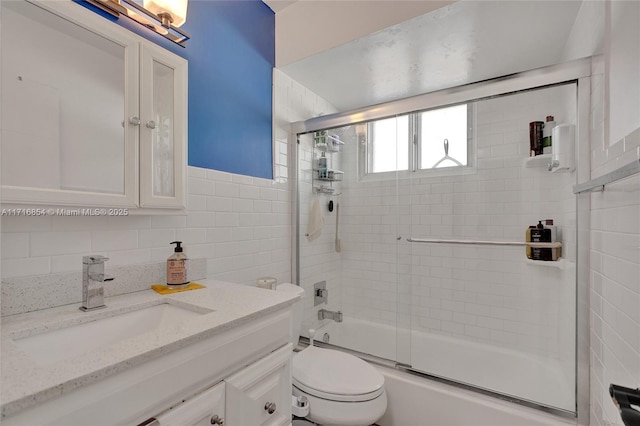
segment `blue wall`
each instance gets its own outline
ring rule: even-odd
[[[190,0],[187,15],[187,21],[181,28],[192,36],[184,49],[126,18],[115,20],[121,25],[189,60],[189,122],[188,165],[265,178],[272,178],[272,72],[275,62],[275,18],[273,12],[260,0],[219,1],[215,0]]]

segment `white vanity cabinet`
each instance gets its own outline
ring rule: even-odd
[[[136,208],[166,208],[177,209],[185,207],[187,125],[187,61],[69,0],[55,1],[18,0],[1,3],[2,36],[2,142],[0,182],[3,204],[38,206],[117,207]]]
[[[222,382],[205,391],[199,395],[176,406],[159,415],[144,422],[140,425],[149,426],[206,426],[215,425],[224,426],[225,422],[225,384]]]
[[[207,426],[211,425],[230,426],[259,426],[263,425],[282,426],[291,424],[291,363],[292,345],[286,345],[262,359],[241,370],[230,377],[199,394],[143,422],[138,426]]]
[[[92,377],[102,372],[87,373],[93,382],[86,385],[74,380],[61,383],[55,396],[2,418],[2,426],[36,425],[95,426],[129,425],[162,426],[196,426],[217,424],[231,426],[286,425],[291,424],[291,366],[292,346],[290,340],[291,305],[286,305],[273,312],[261,314],[212,336],[199,336],[173,350],[163,348],[160,355],[129,367],[129,360],[120,361],[126,367],[121,371],[96,380]],[[214,321],[217,313],[210,313]],[[106,370],[117,369],[116,364]],[[32,374],[46,374],[35,370]]]
[[[291,423],[291,365],[292,345],[287,345],[269,356],[257,362],[226,379],[226,401],[227,425],[268,425],[273,426],[287,425]]]

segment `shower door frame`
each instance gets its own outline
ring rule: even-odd
[[[292,187],[292,278],[300,285],[299,239],[300,235],[300,214],[298,168],[298,155],[299,135],[321,130],[351,125],[441,106],[480,100],[573,81],[577,83],[577,105],[576,184],[590,180],[590,130],[591,80],[592,70],[602,66],[602,57],[589,57],[561,64],[545,67],[457,87],[451,88],[345,112],[312,118],[308,120],[291,123],[288,137],[289,147],[290,168],[293,172],[294,183]],[[438,378],[453,385],[481,392],[563,416],[574,415],[579,424],[587,424],[590,410],[589,361],[589,286],[588,274],[589,264],[589,202],[583,197],[576,197],[577,240],[588,244],[577,244],[576,301],[576,407],[575,413],[520,400],[501,394]],[[396,367],[417,375],[428,376],[409,369],[402,365]]]

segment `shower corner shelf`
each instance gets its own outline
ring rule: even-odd
[[[314,139],[314,148],[322,152],[333,153],[337,152],[341,152],[342,147],[345,143],[336,136],[325,134],[327,135],[317,136]]]
[[[312,169],[312,182],[313,192],[317,194],[336,195],[340,195],[333,186],[333,183],[342,183],[345,172],[327,167],[325,159],[325,167],[321,169],[319,166],[320,159],[314,159],[314,164],[317,160],[318,165]],[[325,130],[314,133],[313,147],[314,151],[323,153],[321,157],[325,157],[324,153],[332,154],[341,152],[345,142],[341,141],[338,135],[331,135]],[[334,160],[327,160],[332,162]]]
[[[343,180],[343,172],[330,170],[327,176],[328,177],[316,177],[315,180],[323,182],[342,182]]]
[[[565,269],[566,263],[567,263],[566,259],[562,258],[557,258],[559,259],[555,261],[551,261],[531,260],[533,259],[525,259],[526,264],[534,266],[551,267],[549,268]]]
[[[529,157],[525,160],[524,164],[526,168],[547,168],[552,159],[552,154],[542,154],[533,157]]]

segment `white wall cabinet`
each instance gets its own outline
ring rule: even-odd
[[[69,0],[56,2],[20,1],[2,2],[2,136],[1,167],[2,202],[8,204],[145,208],[185,208],[187,120],[187,61],[134,34]]]

